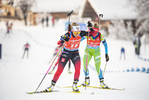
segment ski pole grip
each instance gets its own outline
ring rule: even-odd
[[[72,14],[73,10],[72,11],[66,16],[70,16]]]
[[[99,14],[99,17],[100,15],[103,19],[103,14]]]

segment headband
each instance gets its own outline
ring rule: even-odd
[[[80,26],[74,26],[72,27],[73,31],[80,31]]]

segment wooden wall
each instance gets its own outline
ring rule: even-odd
[[[91,5],[88,1],[88,0],[87,1],[85,5],[84,11],[83,12],[82,17],[89,17],[93,20],[91,21],[96,21],[95,17],[96,18],[98,16],[95,11],[91,6]]]

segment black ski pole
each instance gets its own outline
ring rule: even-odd
[[[103,18],[103,14],[99,14],[99,16]]]
[[[73,13],[73,9],[69,14],[66,15],[69,16]]]
[[[89,33],[88,31],[87,42],[87,52],[86,63],[86,67],[85,80],[85,89],[86,91],[86,86],[87,84],[86,85],[87,73],[88,65],[89,61],[88,63],[88,59],[89,47],[88,49],[89,41]],[[91,28],[89,27],[88,27],[89,29]],[[90,22],[89,20],[88,22]]]
[[[103,77],[105,75],[106,65],[107,67],[107,62],[106,60],[105,67],[103,73]]]
[[[73,12],[73,10],[68,14],[66,15],[69,17],[68,24],[68,31],[71,31],[70,22],[70,17]]]

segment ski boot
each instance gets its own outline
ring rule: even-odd
[[[55,68],[55,65],[53,68],[48,74],[52,74]]]
[[[78,80],[74,80],[73,83],[73,84],[72,88],[74,92],[79,92],[79,90],[77,86],[77,84]]]
[[[52,81],[51,84],[51,86],[46,88],[44,91],[45,92],[51,92],[54,88],[56,83]]]
[[[85,80],[82,84],[84,86],[89,86],[90,84],[90,79],[88,75],[87,77],[85,77],[86,82]]]
[[[72,71],[71,73],[70,69],[68,69],[68,74],[72,74]]]
[[[104,89],[109,89],[109,87],[104,83],[104,79],[100,79],[100,86]]]

